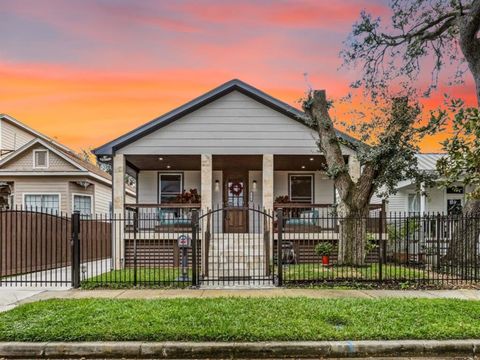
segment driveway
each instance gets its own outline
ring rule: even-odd
[[[19,302],[27,299],[31,297],[36,296],[43,292],[48,291],[47,289],[31,288],[2,287],[0,289],[0,312],[8,311],[16,306]]]

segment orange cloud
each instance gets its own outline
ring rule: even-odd
[[[220,84],[231,79],[234,75],[218,70],[186,70],[182,69],[128,74],[117,72],[106,73],[100,71],[84,70],[48,65],[17,65],[0,63],[0,77],[3,85],[0,89],[0,112],[6,113],[42,132],[75,149],[93,147],[100,145],[182,104]],[[264,89],[279,98],[293,101],[301,96],[301,89],[277,88]]]
[[[13,116],[44,133],[75,149],[94,147],[98,146],[178,106],[232,78],[237,77],[238,73],[217,69],[213,66],[206,69],[186,69],[180,68],[155,71],[132,72],[89,70],[57,65],[0,63],[0,76],[2,83],[0,90],[0,113],[7,113]],[[241,78],[245,81],[298,108],[297,100],[301,98],[308,87],[300,74],[286,72],[279,77],[269,76],[266,68],[259,67]],[[310,76],[308,80],[316,88],[326,88],[330,97],[335,98],[343,95],[348,91],[346,79],[333,71],[331,74]],[[475,104],[473,84],[469,81],[467,84],[449,89],[450,93],[465,99],[471,104]],[[426,140],[422,146],[423,151],[440,151],[439,142],[449,136],[448,131]],[[442,90],[438,90],[433,98],[424,101],[425,110],[435,109],[442,101]]]

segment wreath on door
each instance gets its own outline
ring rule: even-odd
[[[242,193],[243,189],[243,186],[241,182],[234,182],[230,185],[229,190],[234,196],[238,196]]]

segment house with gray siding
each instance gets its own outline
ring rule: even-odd
[[[303,112],[239,80],[231,80],[187,103],[95,149],[94,153],[102,161],[111,161],[113,165],[113,206],[115,214],[123,214],[128,209],[137,208],[140,214],[148,214],[153,221],[140,221],[140,228],[159,229],[166,215],[171,222],[190,226],[189,215],[179,210],[158,210],[165,206],[173,208],[177,205],[195,206],[204,214],[213,209],[221,209],[209,225],[221,234],[239,234],[264,230],[262,224],[255,221],[255,216],[243,210],[248,207],[271,213],[278,207],[295,209],[294,214],[300,219],[307,214],[331,211],[335,200],[334,182],[327,176],[324,155],[320,153],[317,144],[317,131],[309,125]],[[341,147],[353,179],[360,175],[360,166],[353,144],[358,141],[339,131],[338,135],[347,141]],[[137,204],[129,203],[125,196],[125,184],[123,180],[126,172],[137,179]],[[125,261],[125,253],[130,252],[127,241],[130,234],[120,235],[116,239],[117,244],[115,259],[117,268]],[[197,203],[175,204],[192,198],[201,199]],[[161,239],[157,232],[154,239]],[[195,198],[191,193],[201,195]]]

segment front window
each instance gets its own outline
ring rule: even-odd
[[[59,195],[53,194],[26,194],[24,200],[24,205],[27,210],[45,212],[54,214],[59,212]]]
[[[313,203],[313,175],[290,175],[289,178],[290,199],[292,202],[307,203]]]
[[[73,209],[74,213],[76,211],[80,212],[81,217],[83,218],[87,218],[91,217],[92,211],[92,200],[91,196],[85,195],[74,195],[73,202]]]
[[[419,194],[408,194],[408,212],[413,213],[421,212],[420,211],[420,198]]]
[[[161,204],[166,203],[170,203],[174,202],[178,195],[181,195],[183,187],[182,184],[182,174],[159,174],[159,199]]]

